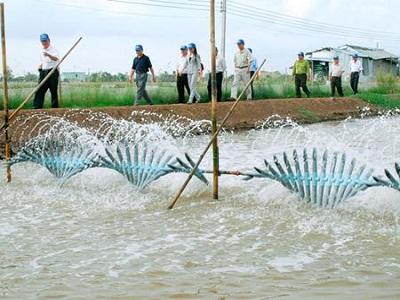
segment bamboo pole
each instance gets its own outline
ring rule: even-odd
[[[212,131],[213,136],[217,130],[217,101],[216,78],[216,54],[215,31],[215,0],[210,0],[210,32],[211,72],[211,90],[212,102],[211,109]],[[213,142],[213,199],[217,200],[219,196],[219,154],[218,141],[217,136]]]
[[[4,118],[4,124],[6,125],[5,136],[5,158],[7,162],[11,158],[11,154],[10,137],[8,129],[9,119],[9,107],[8,86],[8,82],[6,51],[5,25],[5,20],[4,3],[0,3],[1,30],[2,50],[3,77],[3,96]],[[11,182],[11,166],[7,165],[6,175],[7,179],[7,182]]]
[[[213,143],[215,138],[216,138],[229,118],[230,118],[242,97],[256,77],[256,75],[261,69],[267,60],[265,58],[260,65],[258,69],[248,82],[245,87],[224,118],[210,140],[205,149],[200,156],[198,161],[193,168],[192,172],[191,172],[181,188],[178,192],[169,206],[168,209],[173,209],[176,203],[186,188],[203,159],[206,154]]]
[[[82,37],[80,37],[68,51],[57,63],[55,66],[46,76],[29,94],[19,106],[11,113],[9,117],[9,121],[11,121],[25,105],[31,98],[44,84],[54,73],[58,68],[61,64],[69,55],[72,52],[82,39]],[[0,129],[5,129],[8,125],[5,124],[4,123]]]

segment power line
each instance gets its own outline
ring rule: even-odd
[[[245,6],[233,0],[231,0],[229,5],[238,10],[248,12],[250,12],[250,16],[255,13],[256,14],[262,14],[263,17],[269,17],[283,21],[288,21],[293,22],[296,24],[308,25],[309,26],[318,27],[321,29],[327,29],[339,31],[345,31],[350,33],[361,34],[366,34],[370,35],[372,34],[390,36],[397,38],[400,37],[400,33],[389,32],[370,30],[363,29],[345,26],[339,25],[335,25],[327,23],[314,21],[312,20],[301,18],[296,17],[265,9],[253,6],[245,5]]]
[[[209,11],[208,6],[201,5],[193,3],[184,3],[173,1],[154,0],[147,2],[144,1],[146,0],[139,1],[117,0],[106,0],[109,2],[114,2],[127,4],[131,4],[145,6],[157,7],[173,9],[195,10],[196,11],[204,11],[208,12]]]

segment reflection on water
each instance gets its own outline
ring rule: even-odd
[[[14,181],[8,185],[1,183],[0,218],[0,296],[7,299],[59,298],[78,299],[141,299],[145,298],[188,299],[400,299],[400,193],[383,187],[370,189],[349,200],[335,210],[324,210],[312,208],[303,203],[278,184],[263,179],[245,182],[233,177],[222,177],[221,182],[221,201],[210,201],[210,190],[195,178],[174,211],[167,211],[168,202],[185,179],[185,175],[175,174],[160,179],[140,194],[122,176],[112,170],[90,169],[72,178],[61,187],[45,169],[31,164],[22,164],[13,167]],[[383,174],[383,168],[393,168],[395,161],[400,161],[399,132],[399,117],[391,117],[334,123],[259,130],[236,134],[226,134],[220,139],[221,165],[223,169],[250,169],[275,154],[299,148],[316,146],[320,149],[341,150],[374,168],[378,174]],[[206,136],[192,136],[183,139],[175,138],[163,144],[181,155],[186,151],[196,158],[208,140]],[[205,159],[204,168],[211,168],[211,155]]]

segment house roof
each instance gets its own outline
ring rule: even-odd
[[[313,53],[323,51],[333,51],[337,53],[344,52],[344,53],[349,55],[358,54],[360,57],[365,58],[370,58],[374,60],[389,59],[391,59],[397,61],[399,60],[399,56],[396,55],[386,51],[383,49],[375,49],[352,45],[344,45],[336,48],[332,47],[326,47],[309,52],[306,53],[306,55],[310,55]]]
[[[397,60],[400,58],[396,55],[391,53],[384,50],[385,49],[369,48],[353,45],[344,45],[338,48],[343,49],[356,53],[362,57],[366,57],[370,58],[374,60],[389,59],[393,59]]]

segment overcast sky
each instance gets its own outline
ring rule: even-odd
[[[90,71],[127,72],[131,66],[135,44],[143,44],[157,71],[170,71],[174,69],[180,45],[195,42],[207,68],[209,63],[208,15],[206,11],[196,10],[175,9],[134,4],[120,3],[102,0],[4,0],[6,10],[6,24],[8,63],[15,73],[35,72],[39,61],[40,46],[38,38],[39,34],[45,32],[50,35],[54,46],[63,54],[81,35],[84,39],[79,46],[62,66],[62,71]],[[248,46],[254,49],[256,57],[260,60],[264,57],[268,59],[266,70],[276,70],[283,71],[293,63],[298,52],[312,50],[326,46],[337,46],[348,43],[375,48],[378,42],[380,47],[396,54],[400,54],[400,42],[390,38],[382,40],[371,33],[368,38],[344,37],[300,29],[292,26],[279,26],[258,18],[242,9],[241,13],[249,17],[228,14],[227,31],[227,60],[231,70],[233,53],[236,49],[235,43],[238,38],[243,38]],[[250,2],[252,7],[258,7],[261,15],[263,9],[320,22],[369,30],[399,33],[397,40],[400,40],[400,26],[398,22],[400,7],[400,1],[393,0],[231,0],[242,5]],[[206,5],[208,0],[171,0],[170,3],[193,1],[192,9],[201,9],[202,2]],[[163,5],[169,1],[125,0],[129,2],[156,3]],[[217,13],[217,43],[220,44],[220,14]],[[228,0],[228,10],[231,1]]]

